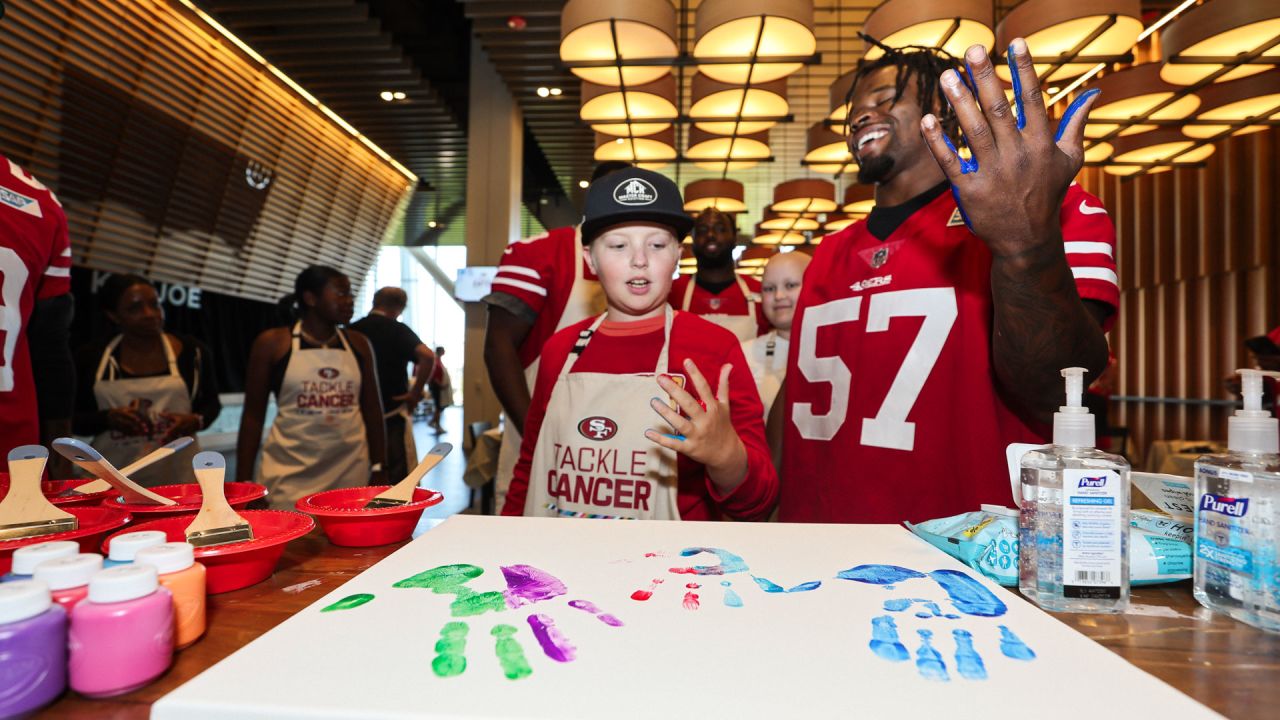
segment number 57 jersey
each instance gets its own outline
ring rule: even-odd
[[[1011,411],[997,386],[991,355],[993,308],[990,280],[991,256],[985,244],[963,225],[951,193],[943,192],[907,218],[883,241],[870,233],[864,220],[824,239],[807,271],[796,312],[788,360],[780,512],[782,521],[882,523],[916,522],[976,510],[982,502],[1008,506],[1012,500],[1004,449],[1010,442],[1044,442],[1048,428],[1034,428]],[[1060,215],[1067,259],[1081,297],[1117,307],[1119,297],[1114,259],[1114,229],[1101,203],[1074,183],[1068,190]]]

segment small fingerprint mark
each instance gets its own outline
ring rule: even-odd
[[[600,608],[590,601],[582,600],[570,600],[567,605],[576,609],[582,610],[597,617],[601,621],[610,626],[615,627],[623,626],[623,622],[614,615],[602,612]]]
[[[463,622],[449,622],[442,627],[440,636],[435,645],[436,655],[432,662],[432,669],[435,675],[442,678],[452,677],[462,674],[466,668],[465,648],[469,626]]]
[[[648,588],[649,589],[639,589],[632,593],[631,599],[638,601],[646,601],[651,598],[658,585],[664,582],[664,580],[660,578],[654,578]]]
[[[689,583],[686,585],[687,591],[683,599],[683,607],[687,610],[699,610],[700,604],[699,595],[695,591],[702,586],[697,583]]]
[[[743,601],[736,591],[731,588],[732,583],[726,580],[719,583],[725,588],[723,601],[726,607],[739,608],[743,607]]]
[[[491,634],[495,639],[495,653],[506,678],[510,680],[519,680],[532,674],[532,670],[524,654],[523,648],[519,642],[514,636],[518,629],[508,624],[500,624],[491,629]]]

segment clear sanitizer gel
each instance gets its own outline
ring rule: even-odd
[[[1066,404],[1054,415],[1053,444],[1046,448],[1027,452],[1021,462],[1020,560],[1019,587],[1022,593],[1047,611],[1062,612],[1118,613],[1127,610],[1130,590],[1128,538],[1130,499],[1130,466],[1124,458],[1095,449],[1095,419],[1082,404],[1084,368],[1067,368],[1061,372],[1066,381]]]
[[[1280,423],[1261,407],[1264,375],[1278,377],[1280,373],[1244,369],[1236,371],[1241,375],[1244,407],[1228,419],[1228,453],[1204,456],[1195,462],[1195,527],[1194,596],[1203,606],[1229,615],[1235,619],[1266,630],[1280,631],[1280,529],[1276,528],[1280,518]]]

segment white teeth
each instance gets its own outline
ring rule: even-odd
[[[875,130],[867,133],[859,138],[857,147],[860,149],[868,143],[887,135],[887,130]]]

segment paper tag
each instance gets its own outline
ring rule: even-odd
[[[1065,597],[1088,599],[1116,599],[1120,598],[1122,565],[1122,533],[1128,530],[1122,526],[1122,496],[1120,475],[1114,471],[1093,469],[1066,469],[1063,478],[1063,591]]]
[[[1182,520],[1192,520],[1194,516],[1195,499],[1192,478],[1165,474],[1133,472],[1131,476],[1132,483],[1162,511],[1175,518]]]

